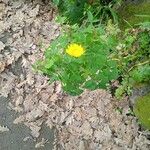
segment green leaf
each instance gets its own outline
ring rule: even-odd
[[[130,74],[131,77],[137,82],[145,82],[150,80],[150,65],[143,65],[145,66],[141,66],[139,67],[134,69]]]
[[[54,60],[52,59],[48,59],[50,60],[46,60],[45,65],[45,67],[46,69],[50,69],[53,65],[54,64]]]
[[[60,1],[58,0],[53,0],[54,5],[58,6]]]
[[[93,23],[93,18],[94,20],[93,15],[89,10],[87,13],[88,17],[88,21],[91,23]]]
[[[108,76],[105,76],[102,72],[99,77],[102,79],[99,81],[98,87],[104,89],[106,89],[107,85],[109,81]]]
[[[83,92],[84,89],[89,89],[93,90],[99,88],[106,88],[108,83],[112,79],[116,79],[117,75],[117,66],[115,62],[110,59],[109,54],[109,50],[112,45],[108,46],[108,42],[113,43],[113,41],[109,41],[108,35],[105,33],[103,27],[95,27],[92,25],[88,26],[88,28],[83,27],[79,28],[77,25],[71,26],[67,25],[64,29],[64,33],[50,44],[50,47],[46,50],[45,55],[45,59],[39,65],[39,69],[45,74],[51,78],[51,81],[60,80],[62,84],[64,90],[68,93],[72,95],[77,95]],[[66,49],[70,43],[74,43],[81,44],[85,49],[85,53],[80,57],[76,58],[71,56],[66,53]],[[92,77],[88,82],[87,77]],[[92,21],[92,16],[89,15],[89,16]]]
[[[110,81],[114,79],[114,80],[118,78],[119,75],[118,70],[117,68],[112,68],[110,72],[109,81],[110,79]]]
[[[84,88],[91,89],[91,90],[95,90],[97,87],[97,83],[95,81],[91,80],[87,81],[86,81],[84,85]]]
[[[65,83],[65,86],[63,86],[64,91],[67,91],[67,93],[73,96],[80,95],[83,91],[84,90],[80,89],[78,85],[69,83]]]

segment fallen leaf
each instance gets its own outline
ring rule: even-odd
[[[36,143],[35,148],[40,148],[45,146],[45,144],[49,141],[43,138],[42,139],[40,142]]]
[[[0,62],[0,73],[4,71],[5,70],[5,66],[6,66],[5,62]]]
[[[0,132],[8,132],[9,130],[10,129],[6,126],[1,126],[0,124]]]
[[[25,121],[25,117],[26,116],[22,115],[20,116],[13,121],[14,124],[18,124],[24,122]]]
[[[4,43],[0,41],[0,52],[5,48],[5,44]]]

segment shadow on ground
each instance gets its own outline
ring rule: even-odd
[[[3,126],[7,126],[10,130],[7,132],[0,133],[0,150],[35,150],[35,146],[36,142],[40,141],[40,138],[45,137],[43,138],[48,139],[48,143],[45,144],[45,147],[40,148],[40,150],[51,150],[53,147],[53,131],[52,131],[47,127],[45,126],[42,128],[41,135],[37,141],[31,136],[29,128],[26,127],[22,124],[18,125],[14,125],[13,122],[13,120],[17,117],[17,113],[16,113],[13,111],[8,109],[7,107],[9,100],[5,98],[1,97],[0,98],[0,125]],[[24,141],[24,139],[28,136],[27,141]]]

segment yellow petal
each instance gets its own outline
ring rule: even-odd
[[[84,49],[81,45],[77,44],[70,44],[66,50],[67,51],[65,52],[71,56],[75,57],[79,57],[84,54],[85,50]]]

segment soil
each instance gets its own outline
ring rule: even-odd
[[[8,102],[11,101],[5,98],[1,97],[0,98],[0,125],[3,125],[8,127],[9,131],[7,132],[0,133],[0,150],[34,150],[35,148],[36,143],[40,142],[42,138],[48,139],[48,142],[46,143],[44,148],[40,148],[46,150],[52,150],[53,146],[54,136],[53,130],[50,130],[48,127],[44,126],[42,128],[40,137],[36,139],[30,134],[30,130],[26,126],[22,124],[18,125],[13,124],[14,119],[19,115],[15,112],[7,108]]]

